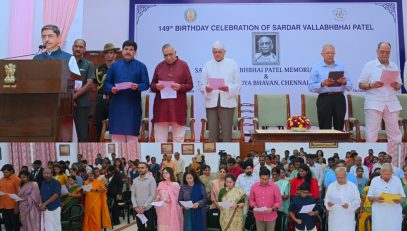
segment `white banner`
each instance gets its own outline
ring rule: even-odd
[[[212,58],[211,45],[216,40],[222,41],[226,47],[226,56],[235,60],[240,67],[242,86],[241,95],[243,103],[253,103],[254,94],[290,94],[291,108],[291,115],[301,114],[300,94],[309,93],[308,88],[309,72],[315,63],[322,61],[321,47],[328,42],[336,47],[336,61],[343,64],[351,76],[346,77],[351,80],[354,86],[353,92],[359,92],[357,80],[365,63],[375,58],[377,45],[381,41],[389,41],[392,46],[391,60],[399,64],[399,47],[397,3],[347,2],[336,3],[268,3],[170,4],[136,5],[135,30],[135,40],[139,46],[137,58],[147,65],[151,80],[156,65],[163,60],[161,48],[165,43],[170,43],[176,48],[178,56],[189,64],[194,79],[195,109],[195,117],[198,121],[206,117],[202,96],[197,89],[203,65]],[[275,55],[272,59],[260,58],[259,40],[271,41]],[[200,131],[200,126],[198,122],[195,130]]]

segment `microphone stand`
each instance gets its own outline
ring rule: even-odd
[[[42,48],[46,48],[44,46],[40,45],[39,48],[39,50],[35,53],[22,55],[10,57],[2,58],[0,60],[10,60],[12,59],[24,57],[37,55],[44,49]]]

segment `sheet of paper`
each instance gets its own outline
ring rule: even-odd
[[[160,91],[161,99],[173,99],[177,98],[177,92],[173,89],[171,87],[173,83],[174,85],[174,81],[159,81],[159,83],[164,85],[164,89],[163,89]]]
[[[380,81],[384,83],[384,86],[389,87],[390,87],[391,83],[396,82],[398,82],[398,78],[400,74],[400,71],[396,70],[383,70],[381,76]]]
[[[302,207],[299,213],[307,213],[312,212],[312,211],[315,206],[315,204],[309,204],[311,205],[306,205]]]
[[[223,208],[230,208],[234,203],[229,201],[225,201],[223,202],[218,202],[219,206]]]
[[[182,206],[186,208],[192,208],[193,205],[192,201],[179,201]]]
[[[151,205],[158,207],[164,206],[167,205],[164,201],[158,201],[156,202],[152,202]]]
[[[218,90],[219,88],[220,87],[225,86],[225,82],[223,78],[208,78],[208,85],[212,87],[214,90]]]
[[[76,80],[75,81],[75,91],[77,91],[81,89],[82,87],[82,81]]]
[[[335,205],[340,205],[341,207],[344,203],[341,197],[332,197],[334,198],[329,198],[329,201]]]
[[[384,193],[383,192],[380,196],[384,198],[384,202],[387,203],[394,203],[393,200],[394,199],[401,199],[401,195],[399,194]]]
[[[82,188],[85,192],[89,192],[92,188],[93,190],[92,184],[87,184],[89,185],[82,186]]]
[[[124,82],[120,83],[116,83],[115,86],[118,90],[122,90],[129,89],[131,88],[132,82]]]
[[[64,195],[69,193],[67,187],[64,185],[62,185],[61,188],[61,195]]]
[[[135,216],[139,217],[140,221],[141,219],[142,224],[144,224],[148,221],[147,217],[143,214],[138,214]]]
[[[253,210],[257,212],[264,212],[268,210],[268,208],[266,207],[262,207],[258,208],[254,208]]]
[[[10,198],[16,201],[19,201],[24,200],[15,194],[8,194]]]
[[[1,191],[0,190],[0,195],[5,195],[5,193]]]

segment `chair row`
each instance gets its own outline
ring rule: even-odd
[[[281,129],[285,129],[287,119],[291,116],[290,107],[290,98],[289,94],[254,94],[254,114],[253,123],[254,129],[274,127]],[[358,142],[363,142],[365,137],[363,127],[365,126],[364,107],[364,94],[347,94],[348,117],[345,121],[345,130],[353,133],[353,139]],[[139,138],[140,142],[155,142],[154,133],[154,125],[149,126],[149,95],[142,95],[142,120]],[[316,103],[318,94],[301,94],[301,115],[306,116],[310,121],[312,125],[318,127],[318,121]],[[195,131],[194,104],[194,96],[188,93],[187,102],[187,119],[185,137],[185,142],[196,142]],[[241,101],[240,96],[238,98],[238,106],[235,111],[233,121],[232,142],[244,142],[244,133],[243,124],[244,120],[242,116]],[[209,133],[207,120],[204,117],[201,122],[200,142],[208,142]],[[109,124],[107,119],[102,124],[101,142],[109,142],[111,139],[109,133]],[[407,140],[407,110],[401,110],[399,122],[404,129],[403,140]],[[401,94],[397,96],[403,108],[407,108],[407,94]],[[383,126],[379,133],[379,142],[388,140]],[[170,131],[168,142],[172,142],[172,135]]]

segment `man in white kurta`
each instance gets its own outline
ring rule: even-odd
[[[405,197],[405,195],[400,179],[393,175],[393,170],[391,164],[386,163],[382,165],[380,177],[375,177],[372,181],[367,195],[369,200],[372,204],[372,231],[397,231],[401,230],[402,216],[402,207],[400,203]],[[380,194],[385,193],[397,194],[401,196],[401,199],[397,199],[393,200],[393,203],[385,203]]]
[[[346,167],[340,167],[335,169],[335,172],[337,180],[329,185],[325,199],[325,205],[329,212],[328,223],[329,231],[354,231],[356,223],[355,218],[355,212],[359,207],[361,202],[359,193],[358,189],[356,185],[352,183],[347,181],[346,176]]]
[[[241,85],[239,68],[235,61],[225,57],[226,50],[223,43],[216,41],[212,47],[212,53],[214,58],[206,63],[203,69],[202,77],[199,83],[199,90],[204,96],[209,132],[209,142],[218,142],[220,134],[222,137],[222,142],[232,142],[232,137],[233,117],[238,101]],[[223,81],[223,86],[215,86],[210,83],[212,80],[216,80],[220,85]]]
[[[361,75],[358,81],[360,89],[365,90],[365,98],[364,105],[366,126],[365,130],[366,142],[376,142],[378,137],[378,133],[380,129],[382,119],[385,121],[386,132],[389,143],[400,143],[402,136],[398,123],[399,114],[402,108],[396,95],[400,92],[401,84],[400,74],[396,81],[392,82],[390,86],[385,86],[381,79],[381,77],[383,70],[397,71],[399,69],[396,63],[389,61],[391,46],[388,42],[382,42],[378,44],[377,53],[377,58],[365,64]]]

